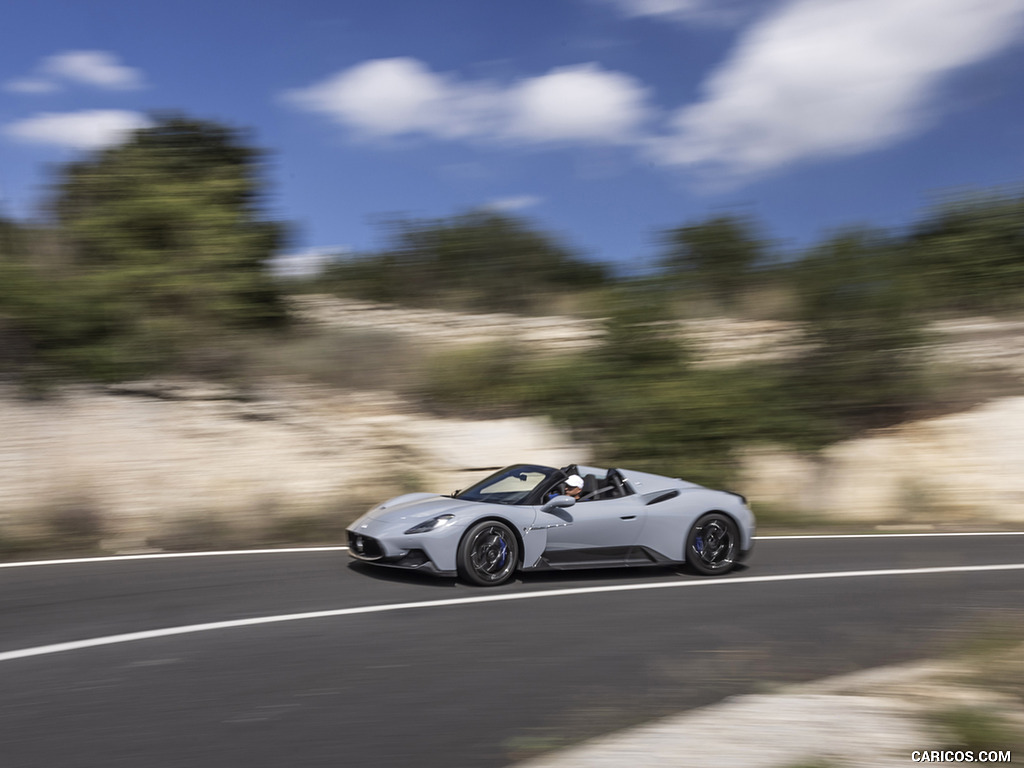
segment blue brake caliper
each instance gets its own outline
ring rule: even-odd
[[[500,546],[500,560],[498,564],[499,566],[503,566],[506,561],[508,549],[507,544],[503,537],[499,538]]]

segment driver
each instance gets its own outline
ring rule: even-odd
[[[577,474],[570,474],[563,483],[564,489],[561,494],[568,495],[577,500],[579,500],[582,493],[584,483],[582,478]],[[560,494],[556,487],[549,496],[553,497]]]

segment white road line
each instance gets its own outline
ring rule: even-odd
[[[1024,570],[1024,563],[992,565],[826,572],[696,580],[648,582],[641,584],[612,585],[527,592],[504,593],[473,597],[365,606],[303,613],[260,617],[182,626],[100,637],[4,652],[0,653],[0,662],[104,646],[194,633],[305,620],[416,609],[436,608],[475,604],[606,593],[681,588],[691,588],[810,580],[1008,571]]]
[[[66,559],[56,559],[36,561],[20,561],[4,563],[0,563],[0,568],[10,568],[39,566],[140,560],[227,556],[265,554],[296,553],[335,551],[348,550],[346,546],[325,546],[321,547],[280,548],[241,550],[205,551],[174,553],[155,553],[109,556],[86,557]]]
[[[821,539],[849,539],[870,538],[947,537],[970,536],[1017,536],[1024,535],[1024,531],[1000,531],[996,532],[915,532],[893,533],[843,534],[819,534],[789,535],[755,536],[753,540]]]
[[[203,551],[176,553],[154,553],[127,555],[103,556],[0,563],[0,569],[9,568],[141,560],[272,554],[338,551],[348,551],[348,546],[322,546],[318,547],[303,547],[238,550]],[[995,531],[993,532],[918,532],[896,533],[780,535],[752,537],[757,541],[775,540],[824,539],[893,538],[918,537],[999,536],[1024,536],[1024,531]]]

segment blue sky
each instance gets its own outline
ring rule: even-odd
[[[295,224],[290,250],[369,248],[382,244],[382,222],[395,216],[440,217],[486,205],[520,214],[591,257],[639,269],[657,259],[660,231],[729,211],[754,216],[782,249],[804,246],[844,225],[908,225],[940,196],[956,191],[1004,186],[1021,189],[1024,170],[1024,0],[515,0],[381,0],[371,3],[312,0],[239,0],[158,2],[154,0],[9,0],[4,7],[0,70],[0,213],[24,217],[38,210],[55,165],[117,141],[155,110],[174,110],[248,129],[253,143],[270,151],[271,212]]]

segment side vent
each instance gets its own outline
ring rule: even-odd
[[[677,497],[681,492],[677,489],[671,489],[673,490],[659,491],[643,495],[642,498],[645,506],[649,506],[655,504]]]

